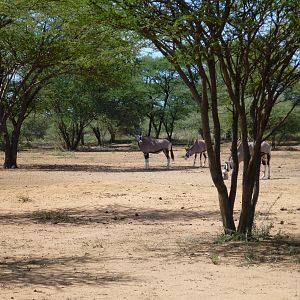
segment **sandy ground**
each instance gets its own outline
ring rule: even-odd
[[[131,151],[125,146],[102,152],[64,153],[56,151],[34,150],[19,152],[19,170],[0,170],[0,220],[1,224],[0,255],[0,299],[210,299],[300,299],[300,260],[299,255],[300,241],[300,151],[275,151],[272,156],[271,180],[262,180],[260,197],[257,209],[257,231],[261,233],[270,229],[273,238],[260,243],[219,242],[222,229],[216,191],[212,183],[208,168],[192,168],[193,159],[185,161],[183,148],[175,146],[175,161],[169,171],[165,169],[166,160],[162,154],[150,156],[151,171],[144,171],[143,153]],[[236,219],[239,215],[240,202],[238,197],[236,205]],[[227,148],[223,148],[223,159],[228,156]]]

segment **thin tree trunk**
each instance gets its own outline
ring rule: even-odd
[[[246,180],[243,179],[242,202],[242,208],[238,228],[238,232],[242,234],[251,235],[253,226],[254,216],[256,205],[258,199],[259,193],[259,184],[260,162],[261,162],[260,157],[260,141],[258,141],[259,148],[256,144],[253,151],[254,152],[252,156],[251,160],[246,170],[245,176]]]
[[[234,107],[232,112],[233,116],[232,131],[232,137],[231,154],[233,161],[234,166],[233,167],[233,171],[231,177],[231,185],[230,189],[229,198],[231,209],[232,215],[233,213],[236,196],[237,188],[237,183],[239,168],[238,156],[237,151],[238,131],[238,114]]]
[[[76,151],[78,147],[81,140],[82,135],[84,127],[83,124],[76,124],[73,128],[73,142],[71,146],[71,150],[74,151]]]
[[[156,138],[160,138],[159,137],[161,130],[165,117],[165,112],[168,101],[170,94],[170,92],[169,91],[165,91],[166,94],[165,97],[162,111],[160,115],[159,124],[156,131]]]
[[[253,224],[254,226],[254,220],[256,205],[258,200],[260,187],[260,177],[259,179],[260,172],[257,172],[255,180],[253,193],[252,200],[252,209],[250,223],[249,225],[251,226],[250,235],[252,234]]]
[[[219,205],[223,224],[224,232],[227,233],[231,233],[237,230],[236,229],[234,222],[233,215],[231,208],[230,202],[227,191],[226,186],[222,187],[220,183],[217,188],[218,190]]]
[[[97,145],[100,146],[102,145],[102,142],[100,130],[98,126],[96,127],[92,127],[92,129],[97,140]]]
[[[85,139],[84,138],[85,134],[83,132],[81,135],[80,142],[83,147],[85,144]]]
[[[151,115],[149,118],[149,122],[147,136],[151,136],[152,127],[153,123],[153,119]]]
[[[209,116],[209,108],[206,82],[204,79],[202,82],[202,89],[201,114],[201,118],[204,137],[206,143],[209,160],[210,171],[212,179],[218,191],[219,204],[222,218],[223,226],[225,233],[229,233],[236,230],[233,218],[233,214],[231,212],[231,206],[229,202],[229,199],[226,185],[225,185],[222,177],[220,165],[220,161],[216,162],[216,157],[220,156],[215,154],[215,149],[220,146],[214,148],[213,145],[210,133]]]
[[[67,130],[66,126],[64,122],[60,122],[58,125],[59,132],[61,137],[62,138],[64,143],[63,146],[64,149],[69,150],[71,149],[71,143],[68,131]]]

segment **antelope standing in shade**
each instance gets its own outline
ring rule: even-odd
[[[268,179],[270,179],[270,169],[271,149],[271,145],[264,141],[261,144],[261,162],[264,166],[264,173],[262,177],[261,176],[262,179],[266,177],[266,166],[268,166]],[[228,173],[233,167],[233,160],[231,155],[229,159],[229,160],[225,162],[224,169],[223,167],[222,174],[223,172],[223,177],[225,180],[228,179]],[[240,143],[237,149],[238,161],[239,163],[244,160],[244,156],[242,143]],[[248,142],[250,153],[251,156],[253,153],[253,142],[249,143]]]
[[[171,167],[170,166],[170,159],[169,152],[171,153],[171,157],[174,162],[174,156],[172,148],[172,145],[170,141],[166,139],[152,139],[151,137],[139,135],[138,134],[137,139],[140,150],[144,153],[145,163],[145,169],[149,169],[149,154],[152,153],[158,153],[163,152],[165,155],[167,159],[167,168]]]
[[[186,149],[186,153],[184,158],[186,159],[195,154],[193,166],[195,166],[196,162],[197,154],[200,154],[200,167],[205,167],[206,159],[207,157],[205,151],[206,153],[206,145],[204,140],[196,140],[194,144],[189,148]],[[202,166],[202,153],[204,157],[204,163]]]

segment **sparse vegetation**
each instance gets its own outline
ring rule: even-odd
[[[246,240],[245,235],[242,235],[236,232],[231,233],[233,234],[228,234],[222,233],[219,235],[214,239],[214,243],[219,244],[220,244],[232,241],[237,241]]]
[[[210,258],[213,264],[215,265],[219,265],[221,262],[220,256],[216,254],[213,254]]]
[[[18,201],[23,202],[21,203],[26,203],[34,201],[28,196],[18,196]]]
[[[57,223],[61,223],[70,222],[71,220],[68,210],[59,210],[55,211],[37,211],[32,214],[33,219],[35,219],[41,222],[47,223],[45,222]]]

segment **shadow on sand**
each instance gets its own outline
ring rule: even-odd
[[[236,264],[243,266],[267,264],[273,267],[288,268],[298,270],[300,259],[300,241],[299,237],[284,236],[280,235],[270,236],[264,239],[253,241],[238,241],[218,242],[216,237],[213,241],[211,237],[206,238],[202,235],[198,237],[194,237],[184,240],[179,243],[179,250],[176,254],[180,257],[187,257],[190,259],[195,259],[207,256],[206,257],[214,264]]]
[[[94,263],[95,264],[103,263],[107,260],[111,260],[113,258],[101,257],[94,258],[86,256],[73,256],[71,257],[52,257],[54,258],[38,257],[25,258],[19,259],[6,257],[0,261],[0,284],[34,285],[51,286],[67,286],[79,284],[90,285],[107,285],[112,283],[129,282],[136,280],[124,272],[101,272],[101,270],[92,273],[84,268],[84,272],[82,266],[87,266]]]
[[[184,208],[176,210],[172,209],[153,209],[155,208],[144,209],[129,207],[118,205],[110,205],[105,207],[86,210],[81,208],[75,209],[43,210],[17,214],[0,214],[0,225],[9,224],[38,223],[61,224],[59,225],[68,224],[80,225],[99,224],[115,224],[120,222],[133,223],[143,223],[147,224],[155,222],[183,221],[190,222],[193,220],[215,220],[220,218],[220,214],[219,211],[209,211],[205,210],[201,211],[192,211]]]
[[[68,171],[73,172],[110,172],[114,173],[115,172],[119,173],[124,172],[138,172],[142,173],[147,172],[168,172],[186,170],[193,170],[197,169],[204,170],[209,168],[202,168],[187,166],[172,166],[168,170],[165,166],[159,167],[154,167],[146,170],[142,167],[125,167],[114,165],[103,165],[105,166],[97,165],[93,165],[65,164],[31,164],[23,165],[18,168],[33,171],[54,171],[58,172],[60,171],[64,172]]]

